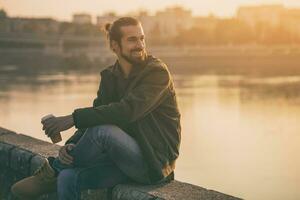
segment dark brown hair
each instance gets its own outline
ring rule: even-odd
[[[122,36],[121,27],[124,26],[136,25],[140,24],[140,21],[132,17],[123,17],[118,19],[111,24],[112,23],[108,23],[105,25],[105,29],[110,46],[112,40],[119,42],[118,43],[121,47],[121,40]]]

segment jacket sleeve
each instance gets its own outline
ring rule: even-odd
[[[71,143],[76,144],[82,136],[86,130],[86,128],[79,128],[79,129],[75,131],[75,132],[65,143],[65,144],[69,144]],[[97,92],[97,96],[94,100],[93,103],[93,107],[95,107],[103,104],[102,96],[103,92],[103,85],[101,81],[100,82],[99,87]]]
[[[95,107],[91,107],[76,109],[73,113],[74,122],[76,128],[86,128],[104,124],[114,124],[121,127],[133,122],[145,116],[159,105],[166,95],[168,89],[170,84],[170,76],[169,72],[166,67],[160,66],[154,66],[149,71],[140,81],[138,85],[134,88],[118,102],[114,102],[106,105],[102,105]]]
[[[93,107],[96,107],[105,103],[103,103],[103,99],[102,97],[104,89],[103,88],[103,84],[102,79],[101,79],[97,93],[97,97],[94,99],[93,103]]]

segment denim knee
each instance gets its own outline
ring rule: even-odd
[[[109,138],[114,136],[116,134],[120,133],[120,131],[122,131],[118,126],[109,124],[107,124],[98,126],[92,127],[87,129],[89,130],[85,133],[88,138],[94,141],[101,140],[109,139]]]
[[[60,172],[57,178],[57,191],[59,199],[81,199],[79,198],[80,194],[80,189],[78,181],[78,175],[74,169],[65,169],[61,171]]]

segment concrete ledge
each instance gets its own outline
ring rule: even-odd
[[[21,134],[16,133],[0,127],[0,199],[13,199],[10,193],[10,188],[13,183],[25,177],[30,175],[41,165],[43,157],[52,156],[57,156],[58,152],[60,146],[46,142]],[[91,200],[96,199],[106,200],[110,199],[115,200],[174,200],[238,200],[238,198],[215,191],[206,189],[201,187],[190,184],[177,181],[173,181],[167,184],[153,185],[123,184],[118,185],[113,188],[106,189],[88,190],[82,192],[81,199]],[[51,200],[57,199],[56,194],[49,194],[41,197],[40,200]]]
[[[204,188],[190,184],[177,181],[172,181],[167,184],[156,185],[150,186],[144,186],[133,184],[129,185],[129,184],[123,185],[125,184],[115,186],[113,190],[113,199],[123,199],[138,200],[142,199],[151,200],[153,199],[158,200],[181,200],[185,199],[192,200],[237,200],[238,198],[220,193],[212,190],[208,190]]]
[[[52,156],[57,156],[60,146],[43,141],[37,139],[23,134],[18,134],[16,133],[0,127],[0,142],[10,144],[22,149],[29,151],[35,154],[38,154],[45,157]]]

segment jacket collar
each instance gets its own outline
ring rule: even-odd
[[[144,62],[140,64],[136,65],[134,65],[133,64],[132,69],[129,75],[128,74],[128,79],[134,78],[135,77],[144,69],[146,65],[149,60],[149,57],[148,54]],[[118,77],[123,77],[124,79],[124,76],[122,70],[121,65],[120,65],[118,60],[117,59],[114,65],[113,64],[112,70],[111,70],[114,75]]]

